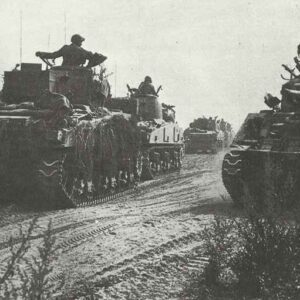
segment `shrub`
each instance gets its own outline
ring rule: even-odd
[[[7,261],[4,272],[0,276],[0,298],[5,299],[26,299],[35,300],[50,299],[50,298],[54,291],[54,285],[49,280],[49,276],[52,271],[51,263],[55,250],[54,244],[55,240],[52,234],[51,225],[51,220],[48,224],[47,228],[42,235],[42,242],[37,248],[36,254],[30,256],[28,252],[32,247],[30,243],[32,238],[32,234],[37,225],[37,220],[36,218],[31,221],[27,231],[20,227],[19,231],[19,235],[16,239],[10,238],[9,242],[11,255]]]
[[[189,288],[197,292],[196,296],[194,292],[194,299],[216,299],[222,296],[224,300],[228,294],[229,299],[250,299],[254,297],[259,297],[265,299],[300,299],[300,225],[296,222],[288,222],[271,216],[263,217],[257,214],[252,214],[245,218],[215,218],[213,225],[209,228],[203,231],[204,249],[205,254],[209,256],[209,261],[203,273],[193,281]]]

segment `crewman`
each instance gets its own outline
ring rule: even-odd
[[[138,90],[139,94],[146,95],[153,95],[157,96],[157,94],[154,87],[152,83],[152,80],[150,76],[146,76],[144,80],[139,86]]]
[[[213,120],[212,117],[209,117],[207,126],[207,130],[211,131],[215,131],[216,129],[216,122],[217,118],[216,116]]]
[[[220,128],[224,133],[226,130],[226,123],[223,118],[222,118],[220,122]]]
[[[231,124],[228,122],[226,122],[226,131],[231,132],[232,128]]]
[[[97,109],[99,107],[103,107],[105,103],[105,101],[111,98],[111,89],[108,79],[107,81],[107,76],[105,76],[106,69],[104,67],[100,72],[99,77],[98,79],[94,79],[93,81],[92,96],[92,105],[91,105],[93,110]]]
[[[85,39],[78,34],[74,34],[71,38],[71,45],[64,45],[62,48],[55,52],[36,52],[36,56],[37,56],[43,59],[55,59],[59,57],[63,57],[62,66],[81,66],[85,64],[86,60],[89,60],[89,62],[93,59],[96,54],[86,50],[81,47],[82,43]],[[96,55],[101,57],[101,61],[99,61],[99,57],[97,57],[99,64],[108,58],[102,55],[98,54]],[[90,67],[90,65],[87,66]]]

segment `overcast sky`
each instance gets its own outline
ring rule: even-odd
[[[204,115],[217,115],[231,121],[237,128],[248,113],[264,109],[263,96],[268,91],[280,97],[282,62],[292,66],[297,46],[300,42],[300,8],[297,0],[257,0],[253,1],[235,0],[75,0],[59,0],[43,1],[26,0],[20,1],[0,0],[0,73],[11,69],[20,59],[20,10],[23,16],[23,62],[40,62],[33,54],[37,51],[55,51],[65,43],[64,12],[66,12],[67,44],[72,34],[78,33],[86,37],[83,48],[109,56],[106,65],[110,72],[116,72],[117,77],[111,76],[111,83],[118,96],[126,95],[126,83],[136,87],[146,75],[150,75],[155,85],[164,87],[159,98],[164,102],[176,105],[178,122],[184,127],[195,118]]]

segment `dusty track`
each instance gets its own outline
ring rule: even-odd
[[[56,281],[66,278],[68,287],[72,291],[74,283],[84,280],[88,280],[98,295],[104,299],[176,299],[192,272],[199,271],[205,262],[205,258],[201,258],[201,244],[200,233],[206,226],[210,224],[214,214],[226,213],[232,209],[230,202],[224,202],[221,197],[225,192],[220,175],[220,167],[223,154],[214,155],[189,155],[185,157],[183,167],[181,171],[141,185],[133,192],[120,199],[111,202],[90,207],[40,213],[38,221],[38,227],[35,231],[31,243],[36,246],[40,241],[41,234],[51,218],[57,245],[60,249],[59,257],[53,262],[54,270],[51,280]],[[7,241],[11,235],[16,236],[18,232],[18,225],[27,226],[34,213],[24,214],[12,218],[8,215],[0,228],[0,255],[2,262],[9,254]]]

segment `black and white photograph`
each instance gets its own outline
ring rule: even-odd
[[[295,0],[85,0],[0,0],[0,299],[13,300],[287,300],[300,300],[300,2]]]

